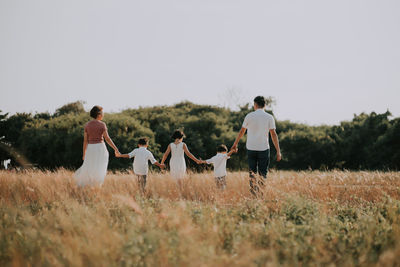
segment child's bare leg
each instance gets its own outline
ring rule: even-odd
[[[139,189],[142,195],[143,194],[145,193],[145,189],[147,176],[145,175],[137,175],[137,177]]]
[[[222,176],[220,177],[215,177],[216,184],[218,189],[223,190],[226,188],[226,176]]]

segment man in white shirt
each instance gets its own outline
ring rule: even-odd
[[[254,107],[255,111],[246,115],[241,129],[231,149],[233,150],[237,149],[238,142],[243,136],[247,129],[247,140],[246,144],[250,177],[250,192],[256,196],[259,191],[259,186],[263,186],[267,175],[270,157],[269,134],[271,134],[272,140],[277,152],[277,161],[281,161],[281,155],[278,137],[276,133],[275,121],[272,115],[268,114],[264,110],[266,103],[264,96],[257,96],[254,100]],[[257,180],[256,176],[257,172],[262,178]]]
[[[140,138],[138,142],[138,147],[131,152],[127,154],[122,154],[116,153],[116,157],[130,158],[134,157],[133,166],[134,173],[137,175],[138,183],[141,193],[145,193],[145,189],[147,176],[148,172],[148,161],[157,166],[164,169],[165,165],[161,164],[156,161],[152,153],[147,149],[148,145],[148,138]]]

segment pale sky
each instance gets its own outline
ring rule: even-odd
[[[400,117],[400,2],[396,0],[295,0],[291,1],[279,0],[174,0],[144,1],[100,0],[0,0],[0,109],[4,112],[51,112],[66,103],[84,99],[87,109],[96,104],[103,106],[106,111],[116,112],[129,107],[168,105],[187,100],[200,104],[223,105],[227,90],[233,87],[240,97],[239,103],[251,102],[256,95],[273,96],[276,100],[275,112],[277,119],[312,124],[336,124],[343,120],[351,120],[354,113],[375,111],[381,113],[389,109],[395,117]]]

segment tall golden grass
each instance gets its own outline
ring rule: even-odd
[[[400,265],[400,172],[352,172],[334,171],[330,172],[310,171],[303,172],[271,171],[262,196],[255,198],[250,194],[247,173],[229,173],[227,179],[227,188],[224,192],[217,189],[211,173],[191,174],[182,183],[177,183],[165,173],[153,173],[149,175],[146,195],[141,195],[134,175],[125,173],[109,173],[102,188],[78,188],[72,178],[73,173],[64,169],[54,172],[29,171],[17,173],[0,171],[0,266],[242,266],[343,265],[347,266]]]

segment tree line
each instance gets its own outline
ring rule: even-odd
[[[400,170],[400,118],[393,118],[388,110],[387,112],[380,114],[375,113],[354,115],[352,121],[344,121],[337,125],[312,126],[286,121],[276,121],[283,159],[276,163],[274,147],[271,143],[271,167],[296,170],[315,169],[383,170]],[[173,141],[170,137],[174,129],[182,129],[186,136],[185,141],[193,154],[203,159],[211,158],[216,152],[216,147],[220,144],[232,145],[245,117],[252,109],[249,105],[245,105],[234,111],[230,109],[207,105],[200,105],[189,102],[183,102],[170,106],[159,106],[124,110],[118,113],[106,113],[104,119],[111,137],[122,153],[128,153],[136,147],[138,138],[145,136],[150,140],[149,149],[159,161],[168,144]],[[64,168],[77,169],[82,163],[83,126],[90,118],[81,101],[61,106],[54,114],[46,113],[19,113],[11,115],[0,110],[0,160],[11,158],[14,163],[26,164],[28,162],[39,168],[48,169]],[[247,170],[247,160],[244,137],[239,144],[239,152],[228,161],[228,168],[232,170]],[[118,170],[131,168],[131,161],[115,158],[109,147],[110,156],[109,169]],[[210,167],[199,166],[188,160],[188,168],[199,170]]]

